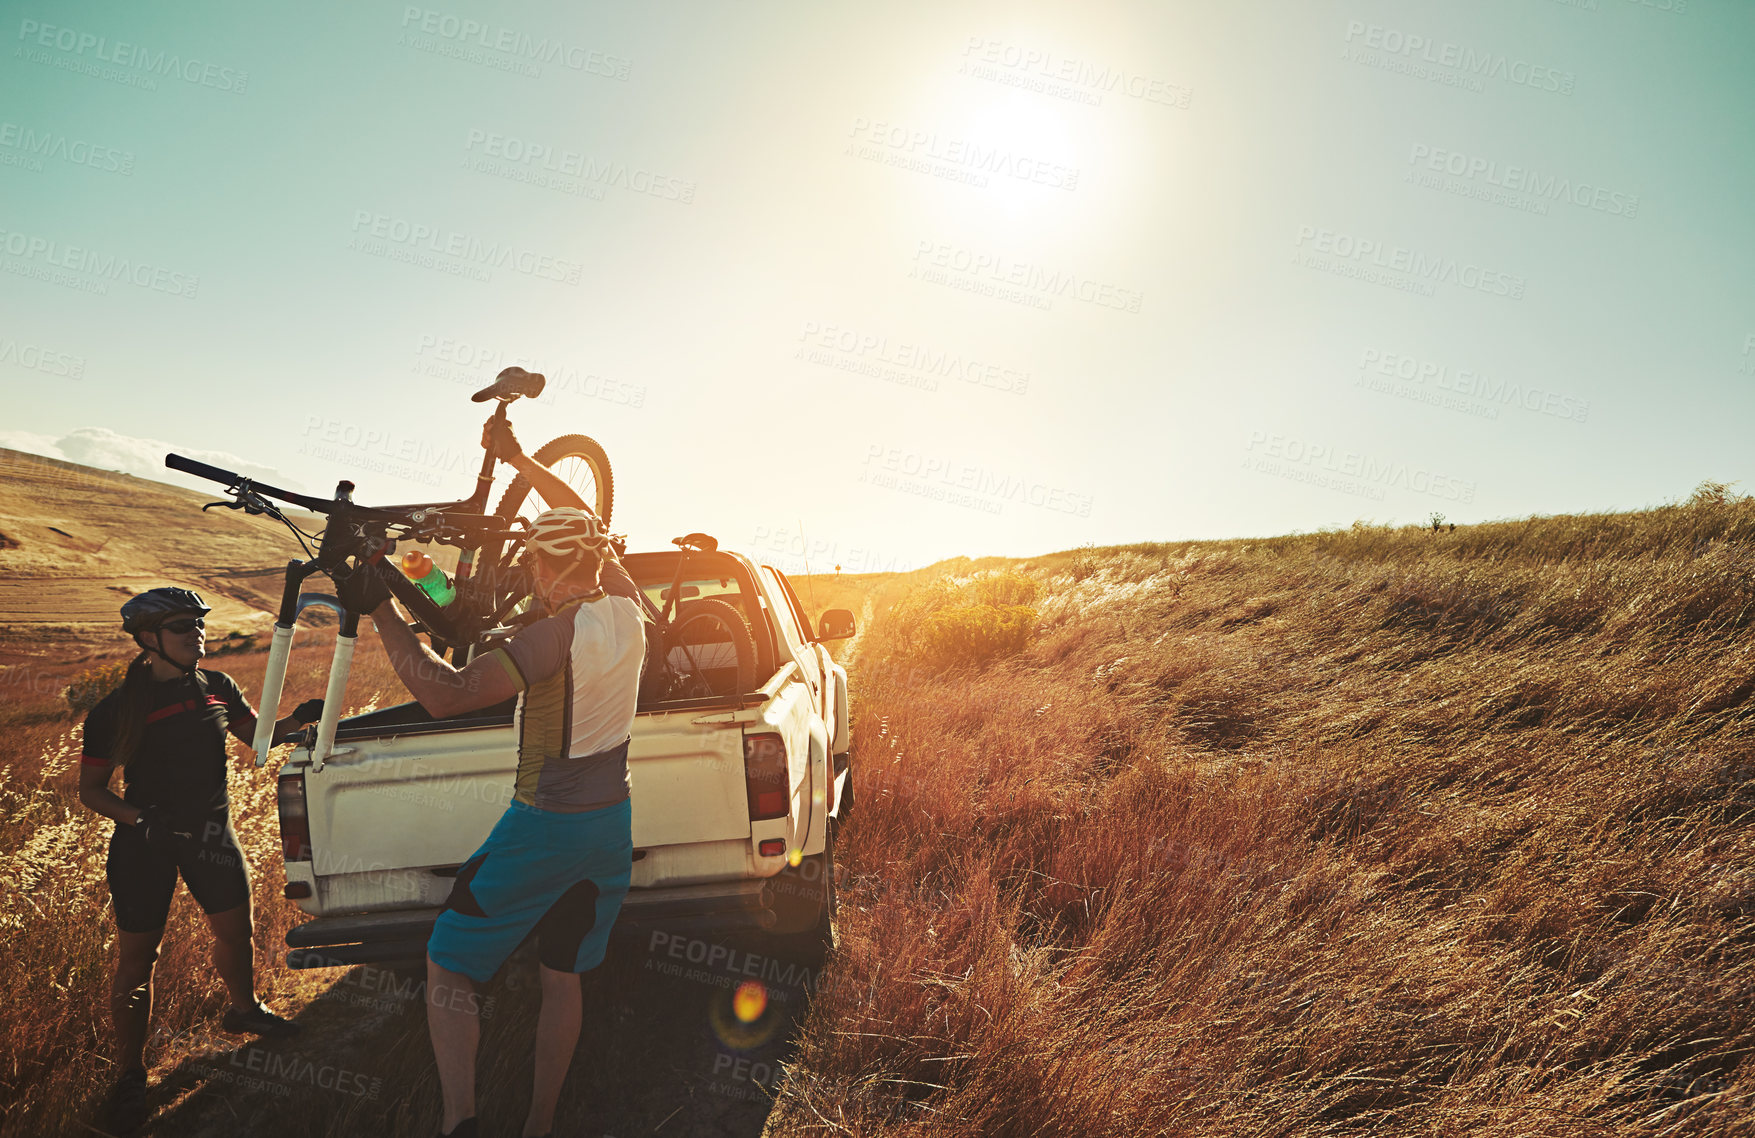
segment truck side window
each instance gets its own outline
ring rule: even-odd
[[[796,616],[791,607],[783,584],[779,580],[776,572],[772,567],[763,566],[760,571],[765,575],[774,595],[780,598],[780,602],[772,607],[782,627],[795,650],[801,650],[806,642]]]
[[[782,594],[793,613],[795,619],[807,638],[810,636],[813,626],[788,578],[778,570],[774,570],[774,575],[782,590]]]

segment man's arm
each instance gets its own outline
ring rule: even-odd
[[[574,489],[554,473],[523,452],[509,423],[494,418],[484,428],[484,446],[489,446],[500,460],[512,466],[530,482],[534,490],[552,507],[571,506],[595,514],[594,506],[584,501]]]
[[[429,714],[439,719],[503,702],[517,694],[517,689],[504,667],[489,655],[478,656],[460,671],[434,653],[403,619],[394,599],[386,601],[370,614],[393,667],[407,689]]]

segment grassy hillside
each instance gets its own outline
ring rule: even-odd
[[[1706,492],[1692,504],[1623,515],[1541,518],[1443,532],[1372,528],[1291,538],[1084,550],[913,589],[880,615],[855,651],[857,814],[840,832],[842,948],[813,1007],[769,1132],[880,1135],[1254,1135],[1359,1131],[1483,1135],[1753,1132],[1755,1009],[1755,503]]]
[[[79,804],[76,773],[83,715],[71,711],[62,693],[70,682],[125,663],[134,653],[110,648],[77,665],[51,658],[0,669],[0,929],[5,937],[7,966],[0,978],[0,1134],[80,1133],[78,1119],[89,1119],[115,1073],[110,1066],[109,992],[115,930],[105,878],[105,856],[114,823]],[[285,931],[305,918],[284,900],[274,779],[290,747],[278,748],[265,772],[256,770],[251,751],[231,740],[230,796],[235,827],[253,869],[259,992],[278,1008],[303,1008],[334,982],[334,973],[292,973],[279,965]],[[201,913],[184,887],[178,887],[156,972],[153,1035],[147,1054],[155,1082],[192,1060],[224,1069],[222,1043],[212,1025],[226,1004],[207,957],[210,940]],[[322,693],[334,635],[320,631],[302,635],[287,677],[283,708]],[[362,637],[354,668],[350,708],[400,701],[399,686],[377,639]],[[265,668],[265,648],[234,649],[221,639],[202,666],[232,674],[254,695]]]
[[[216,623],[234,629],[264,631],[280,597],[282,572],[288,558],[300,554],[296,543],[279,524],[226,509],[203,511],[203,505],[223,496],[218,486],[204,493],[0,447],[0,634],[0,665],[49,654],[64,656],[114,639],[120,604],[134,593],[157,585],[176,584],[197,589],[214,609]]]
[[[1028,561],[956,561],[907,575],[821,576],[798,584],[807,609],[854,609],[855,815],[838,833],[841,945],[816,992],[770,1116],[766,1071],[701,1026],[712,988],[649,978],[650,946],[619,947],[598,978],[562,1116],[583,1133],[770,1135],[1253,1135],[1375,1131],[1445,1135],[1750,1134],[1755,1011],[1755,503],[1704,493],[1695,503],[1633,514],[1533,519],[1444,532],[1372,528],[1291,538],[1078,550]],[[102,861],[109,825],[76,803],[77,722],[60,691],[88,662],[41,654],[0,670],[0,919],[7,941],[0,1133],[59,1132],[90,1113],[109,1076],[104,1006],[112,948]],[[419,998],[385,995],[381,969],[287,973],[279,940],[295,915],[282,899],[271,779],[240,765],[232,783],[240,835],[255,865],[264,994],[308,1027],[291,1052],[359,1073],[376,1089],[364,1096],[250,1075],[262,1049],[212,1031],[221,1004],[195,906],[180,892],[166,940],[152,1050],[154,1133],[431,1134],[436,1098]],[[526,1100],[533,993],[510,967],[490,991],[501,1010],[484,1027],[483,1098],[508,1135]],[[401,697],[373,638],[363,640],[349,704]],[[288,701],[317,693],[327,633],[302,640]],[[256,688],[263,654],[243,647],[211,661]]]

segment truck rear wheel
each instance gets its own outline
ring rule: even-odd
[[[823,853],[803,857],[798,866],[788,866],[769,880],[766,892],[767,906],[777,919],[770,936],[774,956],[816,970],[835,946],[834,916],[839,903],[834,880],[834,830],[831,825]]]

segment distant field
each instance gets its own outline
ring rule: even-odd
[[[0,448],[0,634],[0,665],[36,655],[38,650],[21,645],[56,645],[75,654],[113,642],[120,606],[132,593],[166,583],[196,588],[215,610],[214,625],[225,630],[258,631],[269,623],[268,611],[279,601],[280,571],[299,548],[280,525],[224,509],[203,512],[202,506],[218,496]]]

